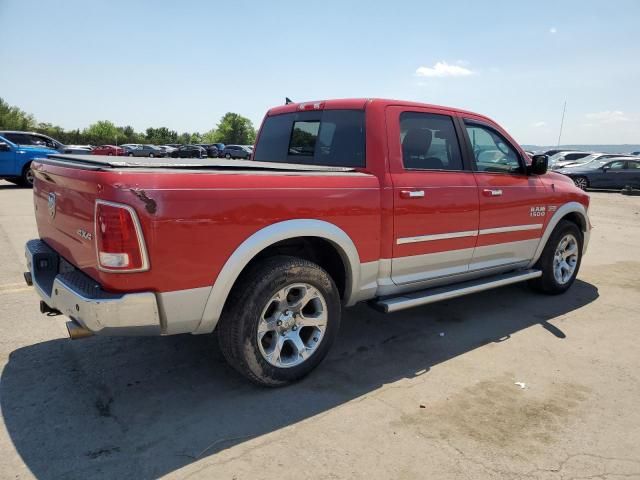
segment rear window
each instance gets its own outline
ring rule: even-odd
[[[256,145],[254,157],[255,161],[350,167],[365,167],[365,149],[364,110],[327,110],[290,113],[267,117],[262,127],[259,139]]]

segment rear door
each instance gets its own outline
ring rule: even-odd
[[[640,188],[640,161],[627,160],[627,165],[626,169],[627,175],[626,181],[628,182],[627,184],[635,188]]]
[[[409,284],[466,272],[472,259],[478,228],[478,195],[473,173],[465,166],[460,145],[461,129],[449,112],[441,110],[412,107],[392,107],[387,108],[387,126],[389,138],[389,160],[393,186],[394,236],[392,267],[392,280],[397,284]]]
[[[526,175],[526,164],[522,153],[497,127],[482,120],[471,118],[463,118],[467,150],[473,162],[474,176],[477,184],[479,199],[479,223],[478,236],[470,270],[477,270],[521,264],[528,261],[533,257],[543,231],[547,213],[546,192],[541,180],[536,176]]]

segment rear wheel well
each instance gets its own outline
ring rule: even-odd
[[[337,247],[331,242],[325,239],[318,237],[298,237],[278,242],[266,248],[256,255],[243,269],[238,278],[234,283],[234,289],[240,279],[254,264],[272,256],[283,255],[291,256],[301,258],[315,263],[324,269],[332,278],[340,294],[341,298],[344,298],[346,292],[347,270],[345,263]]]

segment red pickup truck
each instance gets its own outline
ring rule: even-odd
[[[43,313],[67,315],[70,338],[98,335],[135,335],[208,334],[217,329],[222,351],[231,365],[254,382],[274,387],[299,379],[320,363],[338,334],[342,308],[365,300],[386,313],[522,281],[552,295],[566,291],[575,279],[589,239],[588,196],[564,176],[547,171],[546,156],[529,157],[501,127],[487,117],[461,110],[409,102],[377,99],[350,99],[293,104],[272,108],[265,116],[251,160],[121,159],[115,157],[55,155],[33,162],[35,212],[40,238],[26,243],[27,282],[37,288]]]

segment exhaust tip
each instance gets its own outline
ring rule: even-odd
[[[33,282],[31,272],[24,272],[24,277],[25,281],[28,286],[33,286]]]
[[[79,339],[86,338],[94,335],[93,333],[81,325],[74,321],[67,321],[66,324],[67,329],[70,339],[74,340]]]

